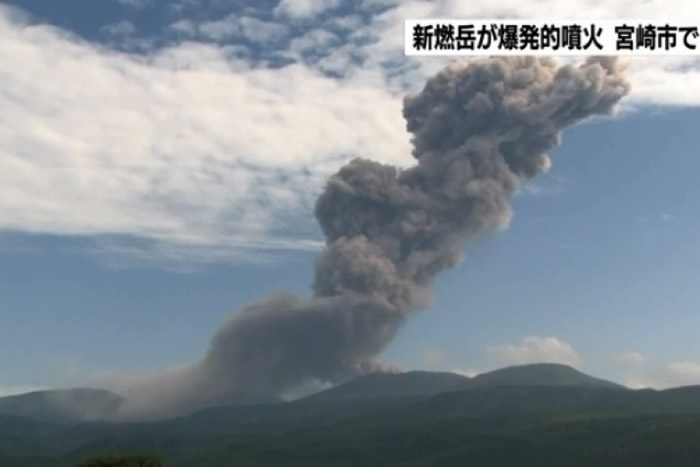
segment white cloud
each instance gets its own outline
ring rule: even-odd
[[[432,371],[449,372],[458,374],[469,377],[477,376],[478,372],[477,371],[469,368],[464,368],[460,363],[454,360],[448,351],[438,348],[430,348],[423,351],[418,367],[422,370]]]
[[[634,390],[649,389],[653,389],[652,385],[648,381],[648,380],[636,378],[629,378],[623,385],[629,388]]]
[[[666,370],[668,374],[671,383],[677,385],[695,385],[700,384],[700,363],[686,361],[672,362],[668,365]]]
[[[700,385],[700,363],[691,361],[674,361],[666,364],[660,367],[649,369],[644,373],[628,379],[626,386],[637,389],[644,388],[665,389],[675,387],[691,385]]]
[[[144,8],[152,5],[153,0],[117,0],[117,2],[123,5],[138,9]]]
[[[238,20],[235,15],[230,15],[230,16],[217,20],[203,22],[198,25],[198,31],[200,34],[213,40],[222,40],[241,35],[241,27]]]
[[[458,369],[451,369],[450,372],[471,378],[475,377],[480,374],[480,372],[476,370],[468,369],[460,369],[456,368]]]
[[[646,360],[644,356],[638,352],[624,352],[616,355],[615,360],[620,363],[627,364],[638,365],[644,363]]]
[[[361,16],[354,14],[349,15],[332,17],[328,19],[326,23],[331,29],[341,31],[351,31],[362,27],[364,22]]]
[[[577,367],[581,364],[581,358],[577,353],[569,344],[554,337],[539,337],[531,336],[523,339],[521,343],[517,344],[509,344],[490,346],[487,347],[487,352],[490,357],[505,365],[514,365],[534,363],[559,363]]]
[[[81,41],[54,28],[41,25],[28,26],[11,21],[7,8],[0,7],[0,73],[4,77],[0,95],[0,179],[4,195],[0,200],[0,229],[72,235],[129,235],[166,245],[234,251],[268,248],[316,248],[318,243],[310,240],[312,202],[326,177],[350,157],[359,155],[394,163],[408,162],[409,146],[401,117],[401,100],[383,88],[381,79],[369,73],[355,75],[345,81],[335,81],[299,64],[276,70],[256,68],[228,56],[229,48],[187,43],[147,56],[118,53]]]
[[[247,39],[260,44],[264,44],[270,42],[275,42],[281,39],[287,35],[288,31],[286,26],[272,22],[264,21],[251,17],[244,17],[239,20],[244,35]]]
[[[299,56],[309,52],[314,52],[323,51],[334,44],[338,44],[340,40],[338,36],[324,29],[314,29],[303,35],[292,40],[289,48],[292,53]]]
[[[220,19],[198,22],[188,19],[181,19],[169,25],[169,30],[190,38],[207,39],[211,41],[223,41],[233,38],[244,38],[259,44],[275,43],[286,37],[288,33],[288,29],[285,25],[267,21],[263,21],[253,17],[231,14]]]
[[[115,23],[107,25],[101,28],[101,31],[107,34],[114,36],[124,36],[132,34],[135,32],[135,28],[134,24],[129,21],[123,20],[122,21]]]
[[[192,37],[196,36],[198,32],[198,23],[195,22],[189,19],[182,19],[168,25],[168,29],[175,32]]]
[[[337,8],[340,4],[340,0],[281,0],[275,9],[273,13],[280,15],[296,19],[309,18],[317,15],[325,11]]]

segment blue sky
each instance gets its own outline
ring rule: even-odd
[[[0,393],[12,393],[34,387],[88,384],[105,372],[153,371],[196,359],[225,317],[256,298],[281,290],[308,295],[315,252],[322,238],[310,210],[323,180],[348,158],[359,155],[402,165],[410,164],[410,147],[401,116],[401,95],[419,88],[445,61],[402,57],[401,19],[412,17],[483,17],[500,14],[490,6],[440,2],[369,0],[355,2],[192,0],[169,2],[138,0],[62,1],[21,0],[0,5],[0,76],[8,84],[0,89],[0,128],[0,230]],[[620,117],[585,123],[565,133],[563,145],[553,153],[553,170],[528,186],[513,201],[515,215],[508,231],[468,244],[465,264],[439,277],[433,307],[410,321],[382,357],[384,361],[406,367],[478,372],[513,363],[556,360],[627,384],[662,386],[700,382],[700,347],[694,334],[700,326],[697,239],[700,232],[696,130],[700,120],[697,62],[679,59],[638,59],[629,66],[633,90]],[[567,15],[562,5],[511,1],[500,7],[511,16]],[[621,0],[586,13],[617,15],[630,5]],[[636,16],[652,18],[662,3],[651,1]],[[690,15],[693,2],[680,2]]]

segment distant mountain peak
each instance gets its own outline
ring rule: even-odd
[[[440,393],[462,391],[476,388],[502,386],[568,386],[618,388],[625,388],[615,383],[590,376],[568,365],[556,363],[535,363],[531,364],[516,365],[480,374],[472,378],[452,372],[434,372],[421,370],[401,372],[375,372],[364,375],[307,397],[318,400],[370,398],[404,396],[432,396]]]
[[[470,380],[469,387],[475,387],[509,385],[571,386],[594,387],[625,388],[622,385],[588,375],[571,366],[558,363],[531,363],[533,364],[514,365],[478,375]]]

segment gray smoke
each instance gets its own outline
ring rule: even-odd
[[[558,66],[549,59],[521,57],[475,60],[451,65],[429,80],[421,92],[404,100],[404,113],[417,165],[405,170],[364,159],[352,160],[330,178],[314,210],[328,243],[316,262],[312,299],[301,299],[284,293],[255,303],[230,318],[216,333],[204,358],[198,363],[138,381],[126,393],[125,416],[164,416],[190,411],[210,405],[272,399],[312,380],[334,382],[377,368],[374,358],[385,348],[407,316],[430,305],[430,288],[436,274],[459,263],[466,239],[507,226],[511,216],[510,200],[523,181],[544,172],[551,166],[547,152],[559,145],[562,129],[595,114],[611,114],[616,104],[630,90],[617,61],[611,58],[592,58],[577,66]]]

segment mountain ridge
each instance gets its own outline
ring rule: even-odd
[[[577,386],[628,389],[623,385],[588,375],[570,366],[556,363],[534,363],[530,364],[508,366],[471,377],[451,372],[434,372],[422,370],[402,372],[376,372],[361,376],[306,397],[305,399],[320,400],[372,397],[405,396],[431,396],[447,392],[461,391],[483,387],[506,386]]]
[[[535,363],[531,364],[514,365],[483,373],[471,378],[468,384],[472,388],[476,387],[510,385],[555,386],[566,386],[605,387],[623,389],[628,389],[624,386],[614,382],[591,376],[571,366],[557,363]]]
[[[520,386],[571,386],[625,388],[622,385],[590,376],[570,366],[552,363],[536,363],[510,366],[470,377],[452,372],[419,370],[402,372],[376,372],[367,374],[291,402],[303,401],[310,402],[370,399],[426,398],[449,392],[459,392],[477,388],[515,385]],[[117,394],[103,389],[83,388],[44,390],[0,398],[0,415],[11,415],[49,422],[76,423],[90,421],[109,420],[115,415],[124,398]],[[210,407],[204,411],[220,411],[238,405],[263,406],[273,405],[271,400],[258,403],[232,404]],[[236,413],[247,413],[246,409],[238,409]],[[282,402],[283,407],[290,402]]]
[[[609,453],[613,453],[628,436],[644,436],[630,453],[643,459],[647,443],[667,443],[657,449],[679,449],[700,437],[700,386],[686,386],[660,391],[651,389],[635,390],[587,375],[573,368],[552,363],[507,367],[470,378],[456,374],[424,371],[371,375],[354,379],[332,392],[276,404],[218,406],[173,419],[147,422],[98,422],[52,423],[0,415],[0,464],[4,467],[63,467],[91,455],[107,452],[160,452],[173,467],[198,467],[202,465],[294,466],[347,467],[351,465],[412,466],[462,465],[455,462],[468,458],[475,465],[507,465],[513,461],[551,453],[549,447],[564,455],[548,464],[537,463],[528,465],[561,465],[575,447],[585,454],[601,440],[611,437]],[[453,463],[433,458],[439,453]],[[514,454],[509,451],[519,447],[526,450]],[[664,432],[650,431],[662,426]],[[604,465],[596,461],[586,465]],[[413,462],[422,456],[422,463]]]

